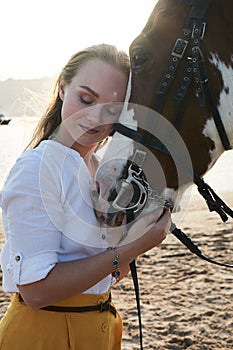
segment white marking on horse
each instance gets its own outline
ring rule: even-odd
[[[112,187],[116,184],[116,174],[120,175],[124,168],[129,158],[133,155],[134,149],[134,141],[131,139],[117,132],[115,132],[100,163],[97,174],[97,180],[100,179],[101,186],[100,191],[100,196],[106,197],[106,192]],[[128,111],[128,102],[130,97],[131,89],[131,73],[130,73],[124,105],[121,114],[119,118],[119,122],[128,127],[132,129],[137,130],[137,122],[134,118],[134,114],[132,109]]]
[[[217,107],[221,117],[232,148],[233,146],[233,70],[232,66],[228,66],[222,61],[220,59],[218,55],[212,53],[210,61],[219,71],[222,77],[224,85],[220,95],[219,105]],[[211,159],[208,169],[212,167],[215,162],[224,151],[223,146],[221,141],[217,130],[213,118],[207,120],[203,130],[203,134],[208,137],[213,141],[215,145],[215,149],[210,151]],[[233,55],[231,58],[231,63],[233,63]]]

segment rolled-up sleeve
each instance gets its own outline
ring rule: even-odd
[[[19,285],[31,283],[45,278],[58,261],[58,255],[60,247],[63,212],[60,196],[59,184],[55,181],[56,176],[51,171],[51,164],[41,168],[41,159],[34,155],[32,156],[24,156],[18,160],[16,164],[11,171],[7,181],[1,193],[1,204],[4,220],[5,232],[7,241],[2,253],[2,267],[4,270],[4,274],[10,278],[15,285]],[[46,189],[42,187],[42,191],[49,200],[53,210],[48,213],[41,194],[41,182],[46,177]],[[6,250],[9,254],[8,258],[6,255]]]

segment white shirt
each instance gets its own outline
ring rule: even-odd
[[[3,291],[8,292],[18,292],[17,284],[28,284],[45,278],[54,266],[59,262],[83,258],[99,253],[107,248],[106,236],[95,216],[90,195],[92,180],[83,158],[75,151],[55,141],[50,140],[41,142],[37,148],[26,151],[15,163],[0,194],[0,205],[2,209],[2,216],[6,240],[1,253],[1,262],[3,273]],[[97,294],[104,293],[111,287],[111,274],[89,289],[85,293]]]

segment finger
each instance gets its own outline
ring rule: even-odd
[[[120,240],[118,244],[119,246],[127,244],[132,242],[140,238],[146,233],[150,230],[153,229],[154,225],[155,224],[151,224],[145,228],[143,228],[139,230],[132,230],[130,229],[124,237]]]
[[[146,225],[148,225],[152,223],[155,223],[161,216],[163,212],[163,209],[159,208],[160,209],[153,210],[151,213],[147,214],[140,219],[138,220],[143,220]]]
[[[159,222],[163,225],[165,225],[165,230],[167,233],[170,232],[171,225],[172,223],[170,210],[166,209],[168,210],[164,211],[163,215],[160,220]]]

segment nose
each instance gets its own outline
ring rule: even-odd
[[[94,105],[96,106],[89,107],[86,112],[87,112],[86,118],[93,124],[101,124],[102,120],[102,116],[101,118],[102,112],[102,106],[100,105]]]

